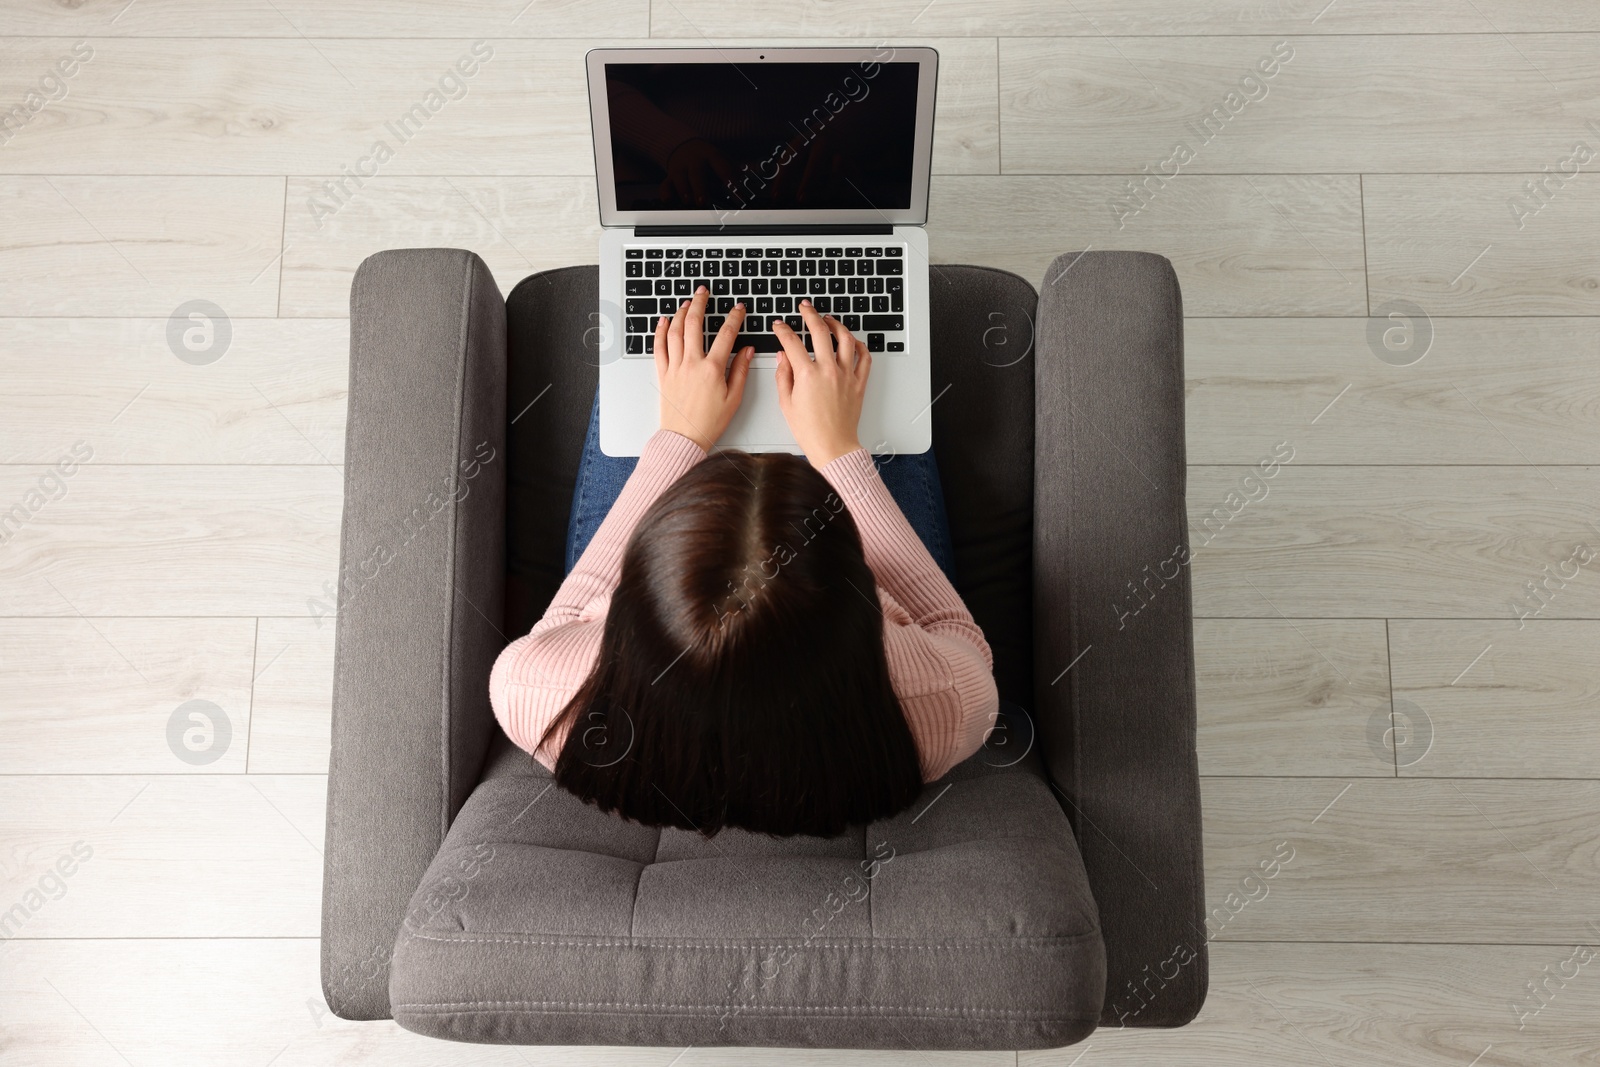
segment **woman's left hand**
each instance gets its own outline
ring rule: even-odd
[[[729,363],[728,359],[746,312],[742,303],[735,305],[717,335],[709,353],[704,352],[704,314],[709,295],[702,285],[690,300],[683,301],[673,317],[661,316],[656,329],[654,355],[661,397],[660,427],[686,436],[709,451],[726,429],[740,404],[754,349],[748,345]]]

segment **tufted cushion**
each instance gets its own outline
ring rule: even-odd
[[[395,1020],[410,1030],[456,1040],[541,1044],[799,1045],[828,1047],[1053,1048],[1079,1040],[1096,1025],[1104,989],[1104,954],[1097,917],[1072,831],[1032,755],[1016,763],[1005,747],[985,747],[928,789],[904,814],[830,838],[774,838],[731,829],[707,840],[691,832],[643,827],[603,814],[556,787],[544,769],[502,740],[415,895],[394,951],[390,990]]]

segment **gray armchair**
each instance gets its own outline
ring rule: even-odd
[[[455,1040],[520,1044],[751,1045],[841,1048],[1014,1049],[1068,1046],[1101,1025],[1180,1026],[1201,1008],[1207,981],[1187,545],[1180,294],[1169,262],[1156,255],[1110,251],[1061,256],[1041,293],[1008,272],[964,265],[931,268],[934,439],[950,515],[959,589],[991,643],[1004,715],[990,742],[899,816],[833,837],[776,839],[731,829],[713,838],[634,825],[578,803],[500,732],[488,703],[487,676],[499,649],[533,625],[561,581],[567,513],[596,379],[597,268],[583,265],[531,275],[504,302],[484,262],[465,250],[382,251],[361,265],[352,287],[350,383],[323,915],[322,978],[329,1007],[344,1019],[393,1018],[409,1030]]]

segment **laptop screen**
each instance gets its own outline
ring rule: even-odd
[[[692,63],[606,63],[605,70],[616,206],[622,212],[870,209],[901,212],[912,207],[919,65],[915,62],[860,63],[824,62],[750,64]]]

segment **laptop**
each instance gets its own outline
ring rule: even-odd
[[[609,456],[638,456],[659,425],[659,395],[653,358],[655,323],[703,284],[708,290],[706,352],[734,302],[745,302],[748,316],[735,350],[752,343],[757,350],[741,406],[717,447],[800,453],[779,409],[774,373],[779,343],[769,324],[781,317],[807,339],[797,305],[804,298],[842,321],[875,355],[858,435],[871,453],[919,454],[931,447],[927,218],[937,61],[934,48],[850,47],[846,48],[627,48],[590,50],[586,57],[601,220],[598,329],[600,449]]]

